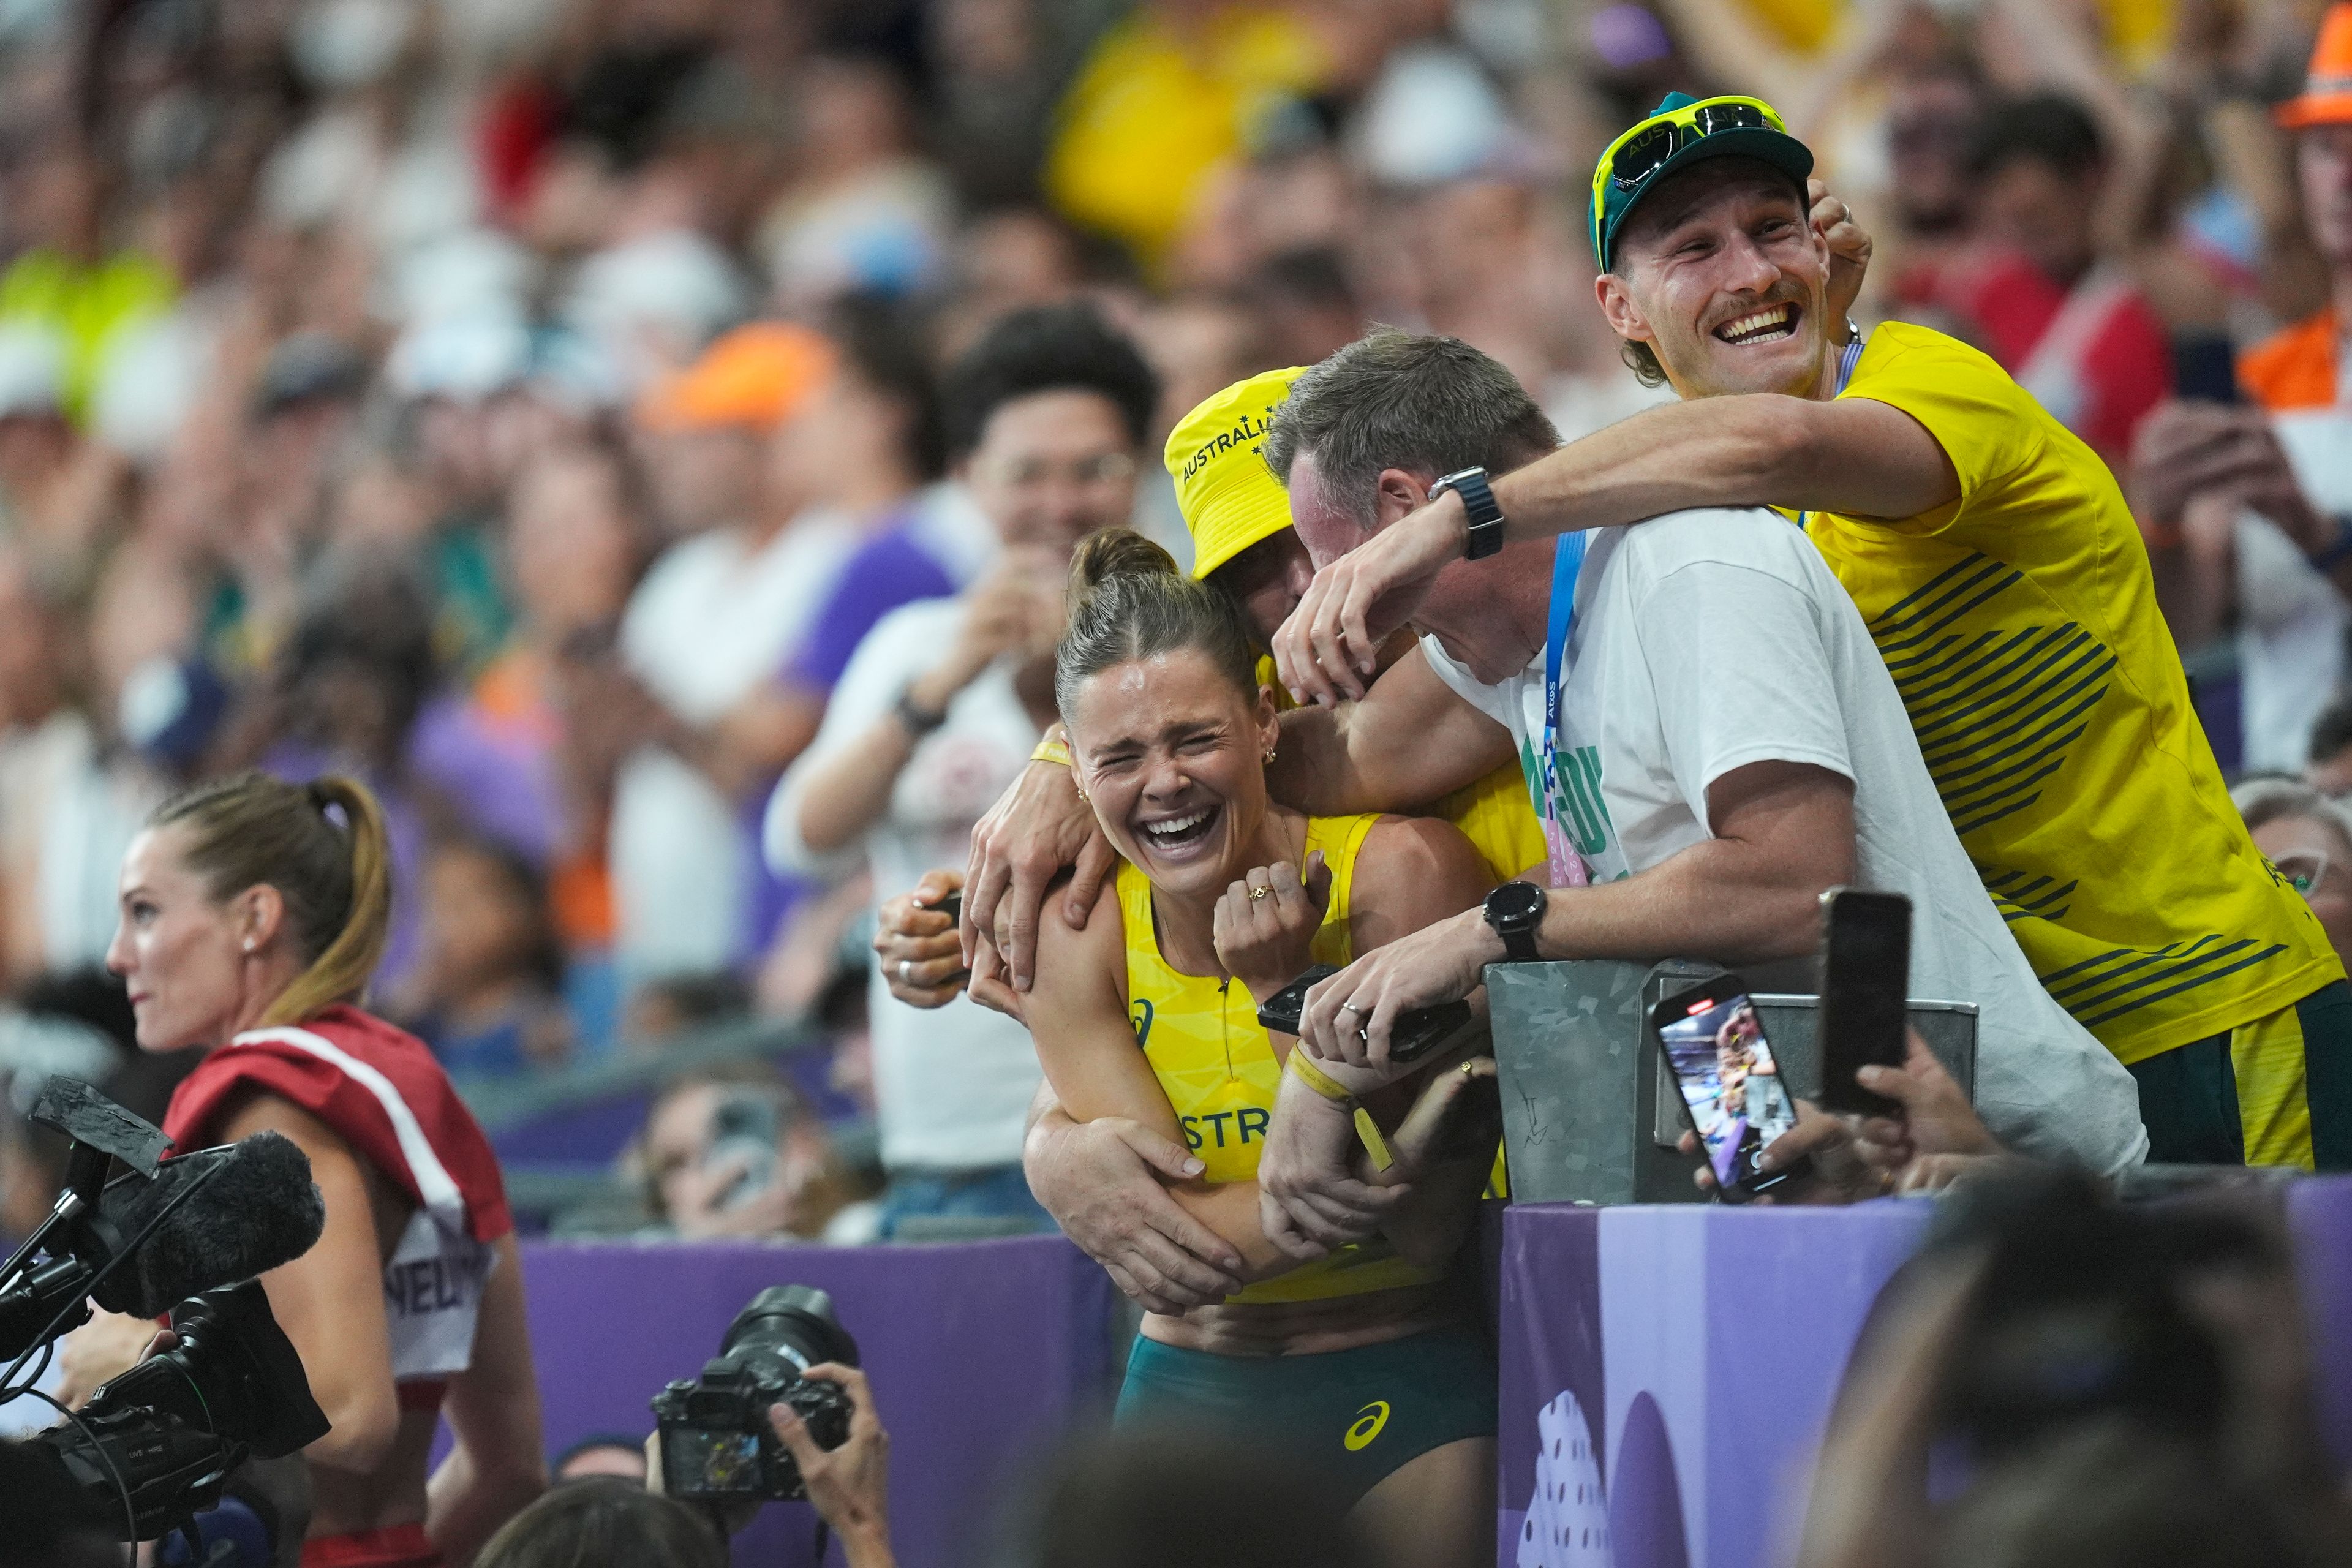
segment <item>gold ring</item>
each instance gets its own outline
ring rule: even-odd
[[[1273,889],[1269,887],[1251,887],[1249,893],[1249,897],[1252,901],[1257,901],[1270,895]]]

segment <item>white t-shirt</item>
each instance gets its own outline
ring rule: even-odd
[[[2307,763],[2312,726],[2342,683],[2347,667],[2346,634],[2352,618],[2342,594],[2275,525],[2250,511],[2241,512],[2235,541],[2238,622],[2235,636],[2241,681],[2242,764],[2247,772],[2298,772]],[[2352,516],[2352,405],[2274,413],[2270,418],[2298,483],[2317,510]]]
[[[2146,1158],[2136,1083],[2122,1065],[2049,997],[2000,920],[1944,812],[1896,690],[1853,603],[1802,531],[1766,510],[1709,508],[1595,532],[1580,575],[1561,692],[1563,784],[1578,816],[1570,832],[1600,881],[1645,870],[1710,836],[1705,795],[1712,782],[1745,765],[1775,759],[1820,766],[1853,781],[1859,886],[1906,893],[1915,905],[1910,994],[1979,1005],[1977,1107],[1990,1128],[2014,1150],[2111,1172]],[[1524,754],[1540,756],[1544,722],[1544,658],[1496,686],[1483,686],[1425,638],[1432,667],[1455,691],[1520,736]],[[1588,804],[1597,777],[1599,810]]]
[[[754,551],[736,530],[717,531],[676,543],[656,561],[631,598],[620,632],[622,656],[628,667],[669,710],[692,725],[713,723],[778,673],[808,632],[859,535],[845,518],[821,515],[799,520]],[[609,852],[615,901],[617,961],[629,977],[719,969],[740,956],[754,849],[740,812],[700,772],[669,752],[648,748],[624,763],[616,781]]]
[[[1022,772],[1042,733],[1013,687],[1013,660],[1000,660],[951,700],[943,723],[918,744],[891,787],[887,808],[857,845],[827,856],[811,850],[800,836],[800,807],[809,775],[889,714],[908,682],[935,665],[957,635],[966,609],[961,600],[929,600],[901,606],[879,620],[854,654],[835,690],[819,734],[782,780],[768,805],[763,837],[769,862],[777,871],[841,876],[863,860],[871,869],[877,903],[911,889],[928,869],[965,865],[973,826]],[[960,995],[940,1010],[918,1010],[890,996],[878,970],[870,985],[871,1031],[882,1157],[887,1167],[969,1168],[1015,1163],[1020,1160],[1026,1111],[1042,1076],[1034,1047],[1022,1025]]]

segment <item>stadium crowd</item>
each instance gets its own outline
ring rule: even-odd
[[[1985,1005],[1975,1112],[1922,1055],[1874,1084],[1913,1108],[1908,1131],[1811,1121],[1796,1136],[1836,1196],[1931,1185],[2021,1151],[2115,1173],[2149,1160],[2352,1167],[2352,6],[2305,0],[24,0],[0,8],[0,1236],[31,1232],[62,1178],[57,1144],[23,1117],[48,1073],[87,1076],[149,1118],[218,1131],[194,1050],[158,1055],[119,892],[170,826],[242,807],[247,769],[314,790],[353,834],[380,808],[391,892],[365,1005],[423,1041],[488,1130],[525,1228],[861,1243],[1066,1230],[1150,1312],[1121,1408],[1174,1405],[1273,1346],[1372,1358],[1406,1344],[1440,1382],[1488,1385],[1449,1269],[1496,1164],[1478,1059],[1401,1099],[1385,1047],[1402,1013],[1465,995],[1490,957],[1799,959],[1823,885],[1900,888],[1920,910],[1915,973]],[[1677,339],[1644,247],[1668,226],[1642,182],[1698,168],[1676,189],[1790,208],[1747,239],[1819,247],[1812,284]],[[1464,1464],[1342,1478],[1359,1526],[1439,1563],[1493,1522]],[[1302,1002],[1297,1050],[1243,1094],[1201,1067],[1312,960],[1343,971]],[[1187,858],[1223,816],[1269,851],[1231,885]],[[1470,1397],[1413,1439],[1438,1460],[1494,1422]],[[1585,895],[1504,910],[1485,889],[1528,870]],[[1827,382],[1722,368],[1786,340]],[[1769,502],[1801,524],[1737,542],[1706,521]],[[1162,809],[1150,771],[1171,754],[1213,781]],[[63,1361],[76,1389],[121,1359],[93,1337]],[[2015,799],[2080,752],[2099,783]],[[1185,1317],[1227,1297],[1264,1310],[1248,1331]],[[478,1245],[513,1247],[498,1226],[461,1170]],[[1696,279],[1738,246],[1663,252]],[[1745,157],[1685,159],[1727,132]]]

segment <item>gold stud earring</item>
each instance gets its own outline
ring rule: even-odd
[[[1077,799],[1083,803],[1088,802],[1090,798],[1087,793],[1082,786],[1078,786],[1076,791]]]
[[[1277,754],[1276,748],[1268,748],[1264,755],[1264,761],[1265,764],[1270,765],[1276,761]]]

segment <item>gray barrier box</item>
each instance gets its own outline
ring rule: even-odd
[[[1722,973],[1717,965],[1675,960],[1656,965],[1597,960],[1495,964],[1486,971],[1513,1200],[1522,1202],[1649,1203],[1701,1201],[1691,1181],[1692,1161],[1673,1148],[1683,1126],[1674,1087],[1650,1033],[1648,1016],[1659,999]],[[1821,1068],[1814,995],[1759,990],[1752,996],[1783,1075],[1794,1092],[1811,1098],[1819,1093]],[[1972,1004],[1915,999],[1910,1022],[1973,1100],[1977,1017]]]

